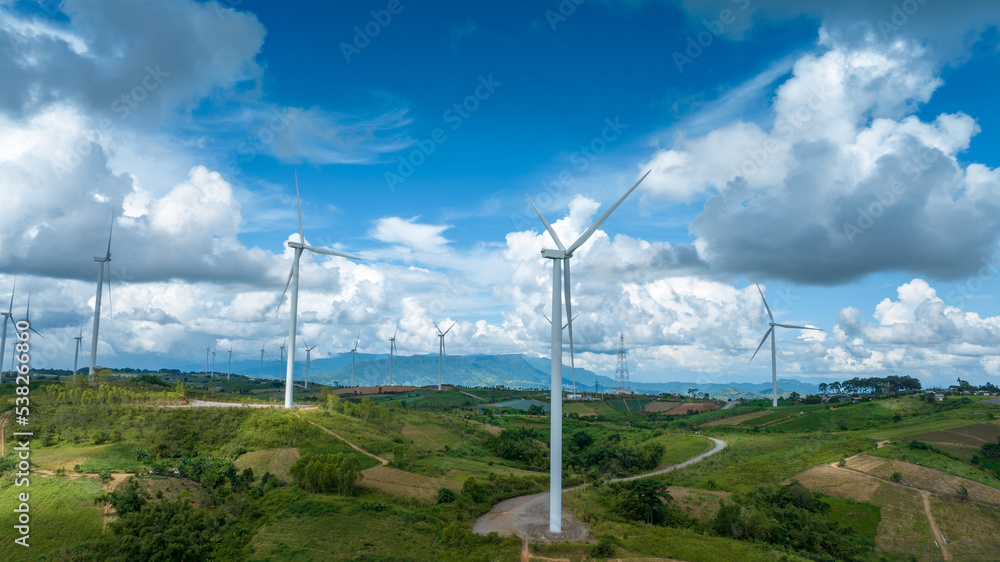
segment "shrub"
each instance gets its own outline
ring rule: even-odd
[[[894,482],[900,482],[902,478],[902,474],[897,471],[892,474],[891,479]]]
[[[346,455],[342,453],[330,454],[317,454],[307,453],[294,462],[289,469],[290,476],[304,489],[311,492],[334,493],[341,495],[350,495],[354,493],[357,480],[362,477],[359,460],[353,455]]]
[[[438,492],[437,497],[437,501],[439,504],[444,503],[449,503],[453,502],[458,498],[454,491],[450,489],[445,487],[441,487]]]

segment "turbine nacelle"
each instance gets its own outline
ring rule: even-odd
[[[552,249],[541,249],[541,256],[546,259],[568,259],[572,257],[572,255],[564,250]]]

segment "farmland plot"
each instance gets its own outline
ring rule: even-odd
[[[457,491],[461,490],[461,484],[441,478],[431,478],[384,466],[378,466],[362,471],[363,477],[359,482],[359,486],[378,490],[391,495],[404,498],[415,498],[429,502],[436,501],[438,490],[443,487],[449,488]]]

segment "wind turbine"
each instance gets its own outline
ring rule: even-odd
[[[311,351],[319,345],[317,344],[309,348],[308,345],[304,340],[304,344],[307,356],[305,377],[304,388],[308,389],[308,376],[311,359]]]
[[[392,387],[392,373],[393,359],[393,355],[396,349],[395,342],[398,331],[398,324],[393,336],[389,339],[390,345],[390,355],[389,384],[388,386]]]
[[[96,368],[96,361],[99,333],[99,328],[105,266],[107,267],[108,273],[109,307],[111,302],[111,271],[110,267],[111,255],[111,243],[113,231],[114,217],[115,210],[113,209],[107,249],[106,253],[104,257],[96,257],[93,259],[99,263],[99,273],[96,296],[91,351],[91,357],[89,371],[89,375],[94,375]]]
[[[260,363],[260,370],[259,379],[263,379],[263,360],[265,352],[264,345],[264,340],[262,340],[262,347],[260,350],[261,354]]]
[[[211,363],[211,370],[210,375],[211,373],[211,378],[214,379],[214,368],[216,355],[216,351],[214,349],[211,353],[212,360]]]
[[[280,374],[283,369],[283,359],[284,359],[287,340],[279,347],[279,374],[278,378],[280,379]]]
[[[227,380],[230,380],[231,376],[231,368],[232,348],[232,344],[231,344],[229,352],[228,360],[227,375]]]
[[[73,371],[74,377],[77,373],[78,357],[80,352],[82,348],[82,332],[83,328],[81,325],[80,331],[80,335],[74,338],[76,340],[74,360],[74,369]],[[0,361],[2,361],[2,354],[0,354]]]
[[[441,389],[443,358],[445,351],[445,345],[444,336],[457,324],[455,323],[442,333],[436,322],[434,325],[437,330],[437,334],[439,338],[439,374],[438,391],[442,390]]]
[[[355,358],[358,355],[357,350],[360,339],[360,330],[357,337],[356,343],[354,347],[351,351],[352,357],[351,384],[351,388],[355,386],[354,372]]]
[[[572,318],[570,290],[571,286],[569,260],[572,256],[574,251],[587,241],[607,218],[648,175],[651,169],[641,178],[613,205],[572,244],[567,249],[562,243],[555,231],[528,196],[529,201],[559,249],[542,249],[541,257],[553,260],[551,355],[550,470],[550,514],[549,522],[550,532],[561,534],[562,488],[562,318],[560,281],[564,281],[567,318]],[[570,341],[572,342],[572,319],[568,325]],[[564,262],[567,274],[563,278],[561,270]]]
[[[780,327],[794,329],[801,329],[823,331],[818,328],[775,323],[770,309],[759,286],[755,283],[760,294],[769,318],[769,327],[751,358],[751,362],[757,353],[769,336],[771,337],[772,371],[772,406],[777,408],[776,350],[775,345],[775,327]]]
[[[5,350],[6,343],[7,323],[9,319],[13,324],[12,313],[12,307],[16,285],[16,277],[15,275],[9,307],[7,312],[0,312],[3,317],[2,337],[0,337],[0,382],[2,382],[3,359]]]
[[[299,264],[301,256],[304,250],[308,250],[314,253],[343,257],[348,259],[357,260],[362,259],[357,257],[327,249],[310,246],[305,243],[302,222],[301,206],[296,171],[295,176],[298,215],[299,231],[300,237],[299,242],[288,242],[287,245],[295,250],[294,258],[289,277],[285,287],[287,293],[290,284],[292,289],[290,297],[289,360],[286,376],[285,409],[293,408],[292,402],[296,329],[298,296]],[[285,293],[283,292],[279,307]]]
[[[205,372],[209,372],[209,356],[211,351],[211,347],[206,347],[206,367]]]

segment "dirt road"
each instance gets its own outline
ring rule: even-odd
[[[502,501],[474,522],[473,531],[484,535],[494,531],[503,536],[517,535],[525,539],[539,539],[543,541],[575,541],[588,539],[589,527],[564,507],[562,515],[562,533],[556,534],[549,533],[549,492],[523,496]],[[663,474],[701,461],[726,447],[726,443],[721,440],[709,437],[715,444],[711,450],[682,463],[644,474],[610,480],[608,482],[628,481]],[[563,492],[570,491],[578,488],[566,488]]]
[[[947,546],[944,542],[942,534],[937,524],[932,512],[929,500],[930,494],[925,490],[919,490],[922,500],[924,511],[930,525],[932,534],[941,551],[942,558],[945,560],[953,560]]]
[[[365,450],[329,429],[309,420],[304,420],[309,423],[338,438],[354,449],[379,461],[383,465],[387,465],[389,461]]]

